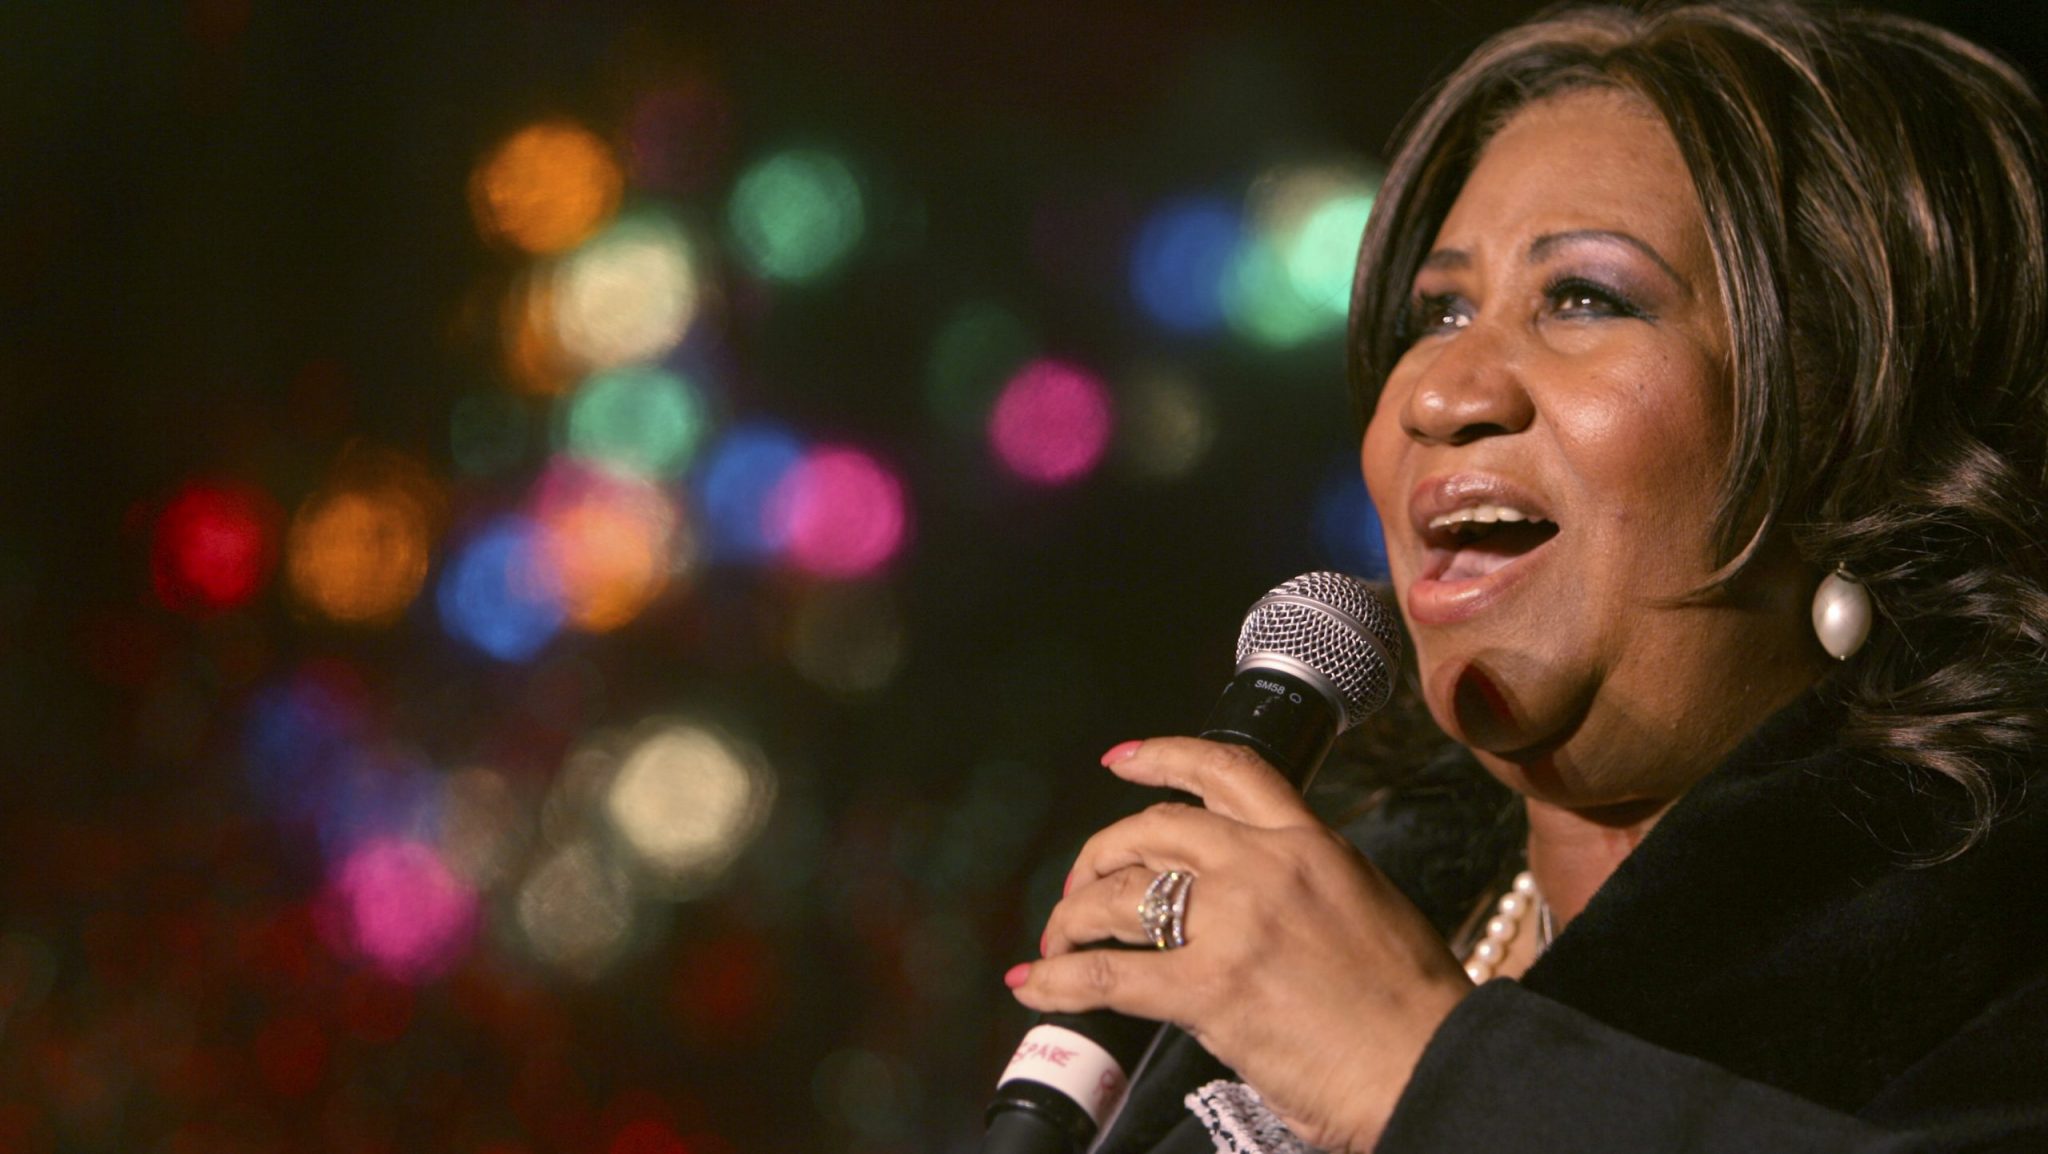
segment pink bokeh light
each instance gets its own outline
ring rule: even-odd
[[[1095,375],[1069,362],[1041,358],[1022,367],[1003,388],[989,417],[988,430],[991,446],[1002,463],[1023,480],[1044,485],[1065,485],[1087,476],[1100,462],[1109,444],[1114,416],[1108,391]]]
[[[333,883],[354,949],[391,977],[410,982],[427,981],[445,973],[461,959],[473,937],[478,915],[478,896],[443,863],[431,846],[410,839],[377,839],[365,843],[341,864]]]
[[[891,470],[863,450],[842,446],[822,446],[808,452],[776,487],[768,504],[768,517],[774,536],[783,543],[789,562],[819,576],[842,578],[861,576],[881,568],[901,550],[909,534],[909,514],[903,485]]]

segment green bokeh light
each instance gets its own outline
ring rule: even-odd
[[[821,278],[836,269],[858,246],[866,229],[866,211],[860,184],[851,168],[837,156],[815,150],[793,150],[772,155],[750,168],[739,180],[729,204],[729,224],[738,258],[755,274],[766,279],[787,282],[806,282]]]
[[[702,440],[707,422],[704,404],[697,390],[677,375],[661,368],[641,366],[613,370],[590,377],[575,393],[569,405],[566,423],[566,447],[570,454],[620,472],[653,479],[673,476],[687,467]]]
[[[1224,288],[1224,307],[1233,328],[1260,344],[1278,348],[1294,347],[1334,328],[1328,313],[1302,297],[1284,261],[1269,238],[1253,236],[1240,246],[1234,258]]]
[[[1315,209],[1302,224],[1286,251],[1286,271],[1298,297],[1340,321],[1348,310],[1354,268],[1363,233],[1375,199],[1373,191],[1361,190],[1331,197]]]
[[[986,301],[968,303],[956,309],[934,338],[930,351],[926,376],[927,403],[933,416],[949,431],[962,437],[978,439],[996,396],[1015,371],[1039,353],[1039,343],[1023,320],[1003,306]]]

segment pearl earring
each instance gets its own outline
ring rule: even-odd
[[[1822,647],[1838,661],[1846,660],[1861,648],[1870,633],[1873,616],[1872,602],[1865,586],[1840,565],[1822,580],[1815,594],[1812,605],[1812,624]]]

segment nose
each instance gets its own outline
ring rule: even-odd
[[[1442,348],[1424,366],[1402,409],[1402,425],[1411,437],[1426,442],[1458,445],[1489,436],[1512,434],[1528,427],[1536,412],[1508,338],[1492,325],[1481,322],[1473,325],[1444,340]]]

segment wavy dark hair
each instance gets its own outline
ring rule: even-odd
[[[1786,539],[1819,571],[1843,565],[1866,584],[1880,612],[1869,643],[1824,683],[1846,712],[1845,741],[1943,808],[1941,858],[1981,839],[2048,749],[2048,329],[2048,119],[2025,79],[1983,49],[1925,23],[1884,13],[1741,1],[1680,6],[1563,8],[1491,39],[1412,113],[1365,236],[1351,311],[1348,366],[1361,421],[1408,343],[1401,326],[1411,281],[1484,143],[1519,108],[1550,95],[1596,86],[1636,95],[1671,129],[1701,203],[1729,323],[1735,430],[1714,525],[1723,563],[1711,587],[1724,587],[1748,569],[1765,539]]]

